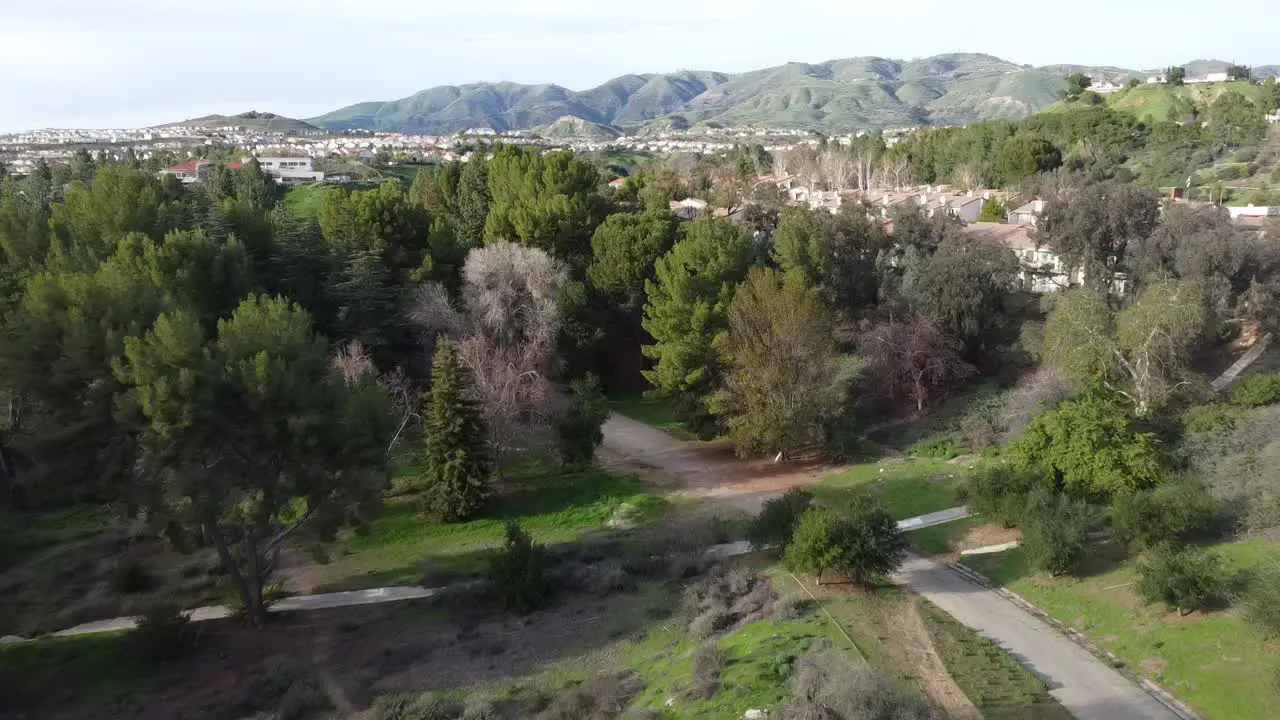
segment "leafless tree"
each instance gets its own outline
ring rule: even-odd
[[[873,375],[880,380],[880,386],[889,397],[908,398],[915,406],[918,413],[934,395],[945,394],[949,385],[972,374],[975,369],[961,359],[959,342],[943,333],[930,323],[919,320],[881,323],[862,335],[859,341],[860,353],[870,361]]]
[[[394,435],[387,448],[388,455],[393,451],[404,431],[412,422],[420,421],[418,389],[400,366],[376,378],[377,385],[386,393],[401,420]],[[349,387],[377,374],[377,370],[368,351],[359,340],[351,340],[336,349],[331,361],[334,369]]]
[[[338,347],[333,356],[332,363],[334,369],[348,386],[355,385],[367,376],[376,373],[376,369],[369,354],[359,339],[353,339]]]
[[[971,191],[982,187],[982,174],[980,169],[976,163],[969,162],[955,169],[952,178],[955,184],[961,189],[967,191]]]
[[[822,177],[830,190],[839,190],[846,189],[853,180],[855,168],[854,160],[851,154],[839,146],[828,147],[819,157],[819,161]]]
[[[909,184],[912,176],[912,170],[909,159],[905,153],[899,152],[889,152],[884,154],[881,163],[881,170],[884,182],[895,189],[899,189]]]
[[[431,342],[440,334],[456,341],[460,357],[473,375],[475,392],[487,422],[490,442],[500,471],[509,452],[543,440],[563,411],[561,396],[551,378],[555,369],[560,320],[557,298],[568,277],[564,268],[542,250],[501,242],[471,251],[463,269],[462,309],[455,307],[442,286],[430,283],[419,290],[410,314],[411,320],[425,332],[425,339]]]

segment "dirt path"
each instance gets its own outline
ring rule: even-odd
[[[900,612],[892,621],[893,628],[903,650],[910,659],[929,695],[948,715],[952,720],[982,720],[982,715],[953,679],[938,655],[918,610],[918,598],[912,596],[908,602],[903,603]]]
[[[814,483],[833,468],[825,463],[798,461],[775,463],[769,460],[742,460],[734,456],[731,446],[722,442],[686,442],[648,425],[615,413],[603,426],[604,443],[601,449],[601,458],[607,466],[634,473],[679,497],[714,500],[717,504],[752,513],[757,512],[765,502],[791,488]]]

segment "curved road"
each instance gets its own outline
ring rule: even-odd
[[[1179,720],[1179,716],[1151,695],[1043,621],[989,588],[978,585],[939,562],[911,555],[893,579],[920,594],[961,622],[999,645],[1048,683],[1052,695],[1079,720]],[[659,470],[702,490],[705,497],[738,506],[733,500],[739,489],[751,495],[752,503],[760,503],[779,491],[762,493],[741,480],[745,466],[723,461],[702,462],[689,444],[642,423],[614,414],[604,426],[605,448],[613,454]],[[967,512],[958,508],[903,521],[904,529],[915,529],[965,516]],[[708,476],[720,479],[719,488],[707,488]]]

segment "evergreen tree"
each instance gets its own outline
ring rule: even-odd
[[[475,153],[465,165],[458,181],[456,208],[457,215],[456,240],[462,248],[479,248],[483,244],[485,227],[489,211],[490,200],[487,164],[482,153]]]
[[[424,414],[426,439],[424,462],[424,471],[428,485],[428,510],[448,522],[461,521],[473,516],[488,498],[492,465],[485,441],[487,434],[478,405],[471,396],[471,380],[452,342],[443,342],[435,354],[432,372],[432,385]]]

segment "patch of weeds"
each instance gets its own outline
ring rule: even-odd
[[[722,661],[722,656],[717,643],[713,640],[708,640],[703,642],[693,654],[692,659],[692,673],[689,684],[682,693],[683,699],[700,700],[708,700],[715,696],[720,689],[721,683],[720,673]]]
[[[581,720],[585,718],[613,718],[621,714],[644,688],[644,681],[636,672],[624,671],[617,673],[599,675],[564,692],[551,701],[550,705],[537,715],[538,720]]]
[[[686,617],[690,618],[688,630],[693,638],[705,639],[739,625],[767,616],[772,606],[774,595],[768,580],[757,576],[747,568],[736,567],[729,569],[721,569],[686,586],[683,596],[682,604]]]

